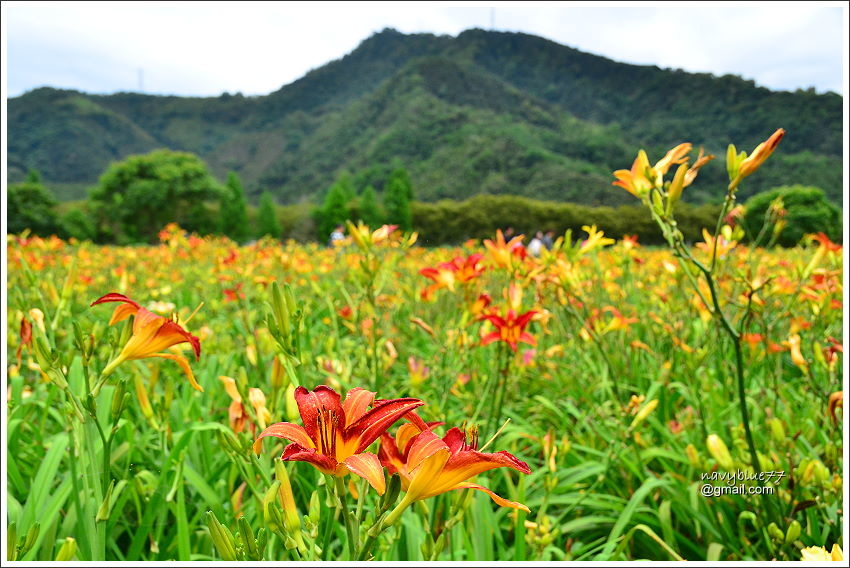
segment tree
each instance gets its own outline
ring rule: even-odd
[[[345,223],[345,221],[350,219],[351,213],[349,205],[354,196],[354,192],[350,177],[347,173],[343,173],[329,189],[321,207],[318,211],[317,216],[319,236],[319,240],[326,240],[335,227]]]
[[[372,185],[368,185],[360,196],[359,201],[359,206],[358,211],[360,220],[370,227],[374,228],[380,225],[383,216],[378,203],[375,190]]]
[[[383,199],[387,223],[398,225],[401,230],[408,231],[412,229],[412,214],[411,203],[413,199],[413,192],[409,174],[404,167],[399,166],[391,173],[386,185]]]
[[[111,165],[101,177],[98,186],[92,191],[91,200],[98,219],[99,229],[120,242],[156,241],[158,232],[169,222],[175,222],[185,229],[203,231],[208,230],[214,223],[211,210],[207,208],[205,202],[219,199],[220,190],[201,159],[190,153],[159,149],[144,155],[131,156],[123,161]]]
[[[778,187],[772,190],[757,194],[748,200],[745,205],[744,224],[751,238],[755,238],[762,229],[768,210],[775,199],[780,198],[784,214],[779,218],[786,224],[776,243],[782,246],[793,247],[807,234],[823,232],[833,241],[841,242],[842,226],[841,211],[827,199],[823,190],[816,187],[793,185]],[[766,229],[772,231],[772,226]]]
[[[235,241],[240,242],[248,238],[248,222],[246,201],[243,187],[236,173],[230,171],[222,195],[220,210],[219,230]]]
[[[90,213],[86,212],[85,208],[73,207],[61,216],[60,223],[64,234],[63,236],[76,238],[81,241],[92,241],[96,239],[97,235],[96,228]]]
[[[55,209],[57,202],[51,191],[41,183],[40,173],[31,169],[25,182],[9,185],[7,191],[7,233],[16,234],[28,229],[34,234],[45,236],[57,233],[59,228],[58,219]]]
[[[258,214],[258,237],[270,236],[278,240],[281,235],[281,226],[277,214],[275,201],[271,193],[265,190],[261,196]]]

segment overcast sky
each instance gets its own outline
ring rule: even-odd
[[[41,86],[77,89],[89,93],[128,91],[189,96],[217,96],[223,92],[265,95],[303,76],[308,71],[352,52],[362,40],[389,26],[405,33],[424,32],[453,35],[471,27],[529,33],[617,61],[702,72],[739,75],[774,90],[814,89],[844,94],[847,78],[847,2],[720,2],[704,3],[506,2],[502,3],[410,2],[343,3],[325,2],[5,2],[2,9],[5,96],[14,97]]]

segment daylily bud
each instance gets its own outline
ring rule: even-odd
[[[280,486],[280,482],[276,481],[270,486],[263,499],[262,506],[265,524],[273,531],[278,532],[283,531],[283,522],[279,512],[276,506],[276,500]]]
[[[739,166],[740,165],[737,150],[734,144],[730,144],[727,148],[727,171],[730,182],[737,177]]]
[[[288,384],[289,377],[286,374],[284,365],[282,364],[279,356],[275,355],[272,362],[271,379],[270,381],[272,388],[276,390],[282,388]]]
[[[394,505],[401,490],[401,476],[395,474],[390,476],[386,491],[382,497],[380,503],[381,510],[387,510]]]
[[[289,421],[294,423],[298,421],[300,417],[300,415],[296,401],[294,396],[296,388],[294,385],[290,384],[286,387],[285,398],[286,415]]]
[[[771,435],[776,442],[780,442],[784,441],[786,436],[784,428],[781,421],[777,418],[773,418],[766,421],[770,429]]]
[[[222,526],[212,511],[207,511],[207,523],[213,543],[224,561],[237,561],[233,536],[226,527]]]
[[[737,174],[730,185],[730,189],[735,188],[741,180],[756,171],[766,160],[773,152],[785,134],[785,129],[779,128],[764,142],[760,143],[749,156],[740,162]]]
[[[630,430],[634,428],[645,420],[654,410],[657,406],[659,402],[657,399],[653,399],[645,405],[641,409],[636,415],[629,427]]]
[[[111,415],[113,422],[116,422],[120,416],[123,409],[129,397],[129,393],[126,393],[126,385],[125,381],[120,381],[114,390],[111,405]]]
[[[789,525],[785,535],[785,544],[790,544],[796,540],[800,536],[801,532],[801,525],[797,520],[793,520]]]
[[[308,516],[310,520],[314,525],[318,526],[320,516],[321,506],[318,491],[313,491],[311,495],[308,511]]]
[[[697,450],[693,444],[688,444],[686,448],[686,453],[689,463],[694,467],[698,467],[702,464]]]
[[[734,461],[726,445],[722,439],[715,434],[710,434],[705,441],[709,452],[722,468],[728,471],[734,467]]]
[[[838,424],[838,419],[836,415],[836,411],[839,407],[843,409],[843,391],[837,391],[832,393],[829,397],[828,402],[828,413],[833,423],[834,424]]]
[[[34,546],[38,538],[40,531],[40,522],[35,522],[30,528],[27,532],[24,541],[21,551],[20,555],[23,556]]]
[[[154,416],[154,412],[149,400],[143,379],[137,375],[134,379],[134,386],[141,410],[146,419],[153,420]]]
[[[115,481],[116,480],[112,479],[108,487],[104,498],[97,512],[96,517],[96,521],[104,521],[109,519],[110,511],[110,504],[112,493],[115,485]]]
[[[240,516],[237,523],[244,549],[248,559],[257,560],[258,552],[254,535],[251,527],[247,520],[244,516]]]
[[[768,533],[772,539],[778,542],[785,542],[785,535],[781,529],[772,521],[767,528]]]
[[[687,162],[680,165],[676,172],[672,181],[668,189],[668,193],[666,211],[668,217],[672,215],[676,203],[677,203],[681,196],[684,185],[685,175],[688,170],[688,166]]]
[[[275,473],[276,479],[280,482],[279,493],[280,504],[283,510],[285,527],[289,533],[295,533],[301,530],[300,520],[289,478],[285,465],[281,460],[276,460],[275,465]]]
[[[66,537],[55,558],[55,561],[60,562],[71,561],[75,554],[77,547],[75,539],[72,537]]]

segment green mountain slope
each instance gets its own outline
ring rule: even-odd
[[[631,198],[611,187],[611,170],[629,166],[637,149],[643,146],[655,160],[674,144],[686,139],[722,157],[729,140],[748,151],[779,126],[788,130],[780,151],[743,190],[742,199],[757,191],[789,183],[819,185],[839,204],[842,184],[841,97],[835,94],[772,92],[737,77],[687,73],[619,63],[525,34],[471,30],[454,37],[384,31],[365,40],[356,50],[263,97],[224,94],[214,98],[163,97],[138,94],[93,95],[42,88],[8,101],[9,181],[21,180],[32,167],[64,198],[80,198],[112,161],[159,147],[195,152],[220,180],[234,169],[254,199],[267,188],[282,202],[294,202],[320,195],[342,171],[355,173],[388,167],[398,159],[410,170],[417,199],[462,198],[479,193],[508,193],[590,204],[620,204]],[[722,193],[725,172],[721,163],[703,170],[702,176]],[[686,197],[695,202],[714,200],[716,195],[692,192]]]

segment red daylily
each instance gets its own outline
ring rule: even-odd
[[[485,335],[481,339],[481,346],[486,345],[496,341],[505,341],[515,353],[516,352],[518,343],[523,342],[532,345],[536,345],[536,339],[524,330],[538,311],[531,310],[519,315],[512,309],[508,309],[504,317],[491,313],[480,315],[477,319],[490,321],[498,329]]]
[[[304,426],[284,422],[271,425],[260,434],[255,443],[255,451],[259,448],[262,439],[269,436],[286,439],[292,442],[284,449],[281,460],[307,461],[324,473],[341,477],[351,472],[365,479],[382,495],[385,490],[385,480],[382,468],[377,455],[363,451],[394,423],[425,402],[418,399],[408,398],[374,401],[375,393],[361,388],[353,388],[347,394],[344,401],[340,401],[340,395],[328,386],[321,385],[310,391],[300,385],[295,391],[295,398]]]
[[[500,506],[529,511],[525,505],[505,499],[485,487],[465,481],[486,471],[501,467],[509,467],[526,474],[531,473],[528,465],[508,452],[484,453],[477,450],[477,436],[474,432],[468,444],[467,434],[457,428],[451,428],[442,439],[428,429],[423,431],[415,424],[404,424],[398,430],[395,438],[386,433],[382,435],[379,455],[382,463],[391,474],[397,473],[401,476],[402,488],[406,493],[402,503],[425,499],[456,489],[472,488],[485,492]]]
[[[126,296],[119,293],[109,293],[94,301],[91,306],[108,302],[122,302],[115,309],[109,323],[111,325],[135,315],[131,337],[124,346],[118,356],[103,369],[103,376],[109,376],[122,361],[154,357],[159,357],[173,360],[178,363],[187,376],[192,387],[203,392],[203,388],[196,381],[186,358],[178,354],[160,352],[170,347],[185,342],[191,345],[198,360],[201,350],[199,339],[188,332],[174,320],[154,314]]]
[[[484,267],[480,264],[483,254],[477,253],[471,255],[465,259],[460,256],[454,258],[450,261],[441,263],[434,267],[425,267],[418,272],[435,283],[426,288],[421,294],[424,299],[429,299],[433,296],[433,292],[444,287],[452,291],[456,282],[464,283],[472,281],[483,273]]]

